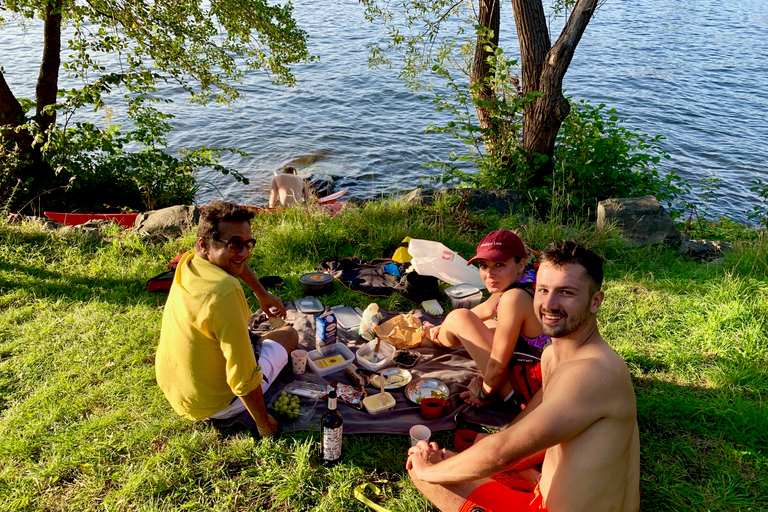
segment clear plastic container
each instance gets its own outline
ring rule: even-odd
[[[463,283],[448,288],[444,291],[450,300],[453,308],[472,308],[478,305],[482,300],[482,291],[474,285]]]
[[[356,355],[357,364],[371,371],[376,371],[390,364],[394,356],[395,351],[395,347],[383,340],[381,340],[377,357],[375,364],[368,358],[373,354],[376,344],[376,340],[374,339],[357,350]]]
[[[318,401],[317,397],[313,398],[304,396],[299,396],[299,416],[296,418],[291,418],[276,411],[274,406],[282,393],[280,392],[274,395],[268,405],[268,408],[271,414],[280,422],[287,422],[294,421],[302,423],[306,423],[312,419]]]
[[[320,383],[301,381],[296,380],[288,384],[283,390],[289,393],[304,397],[317,399],[327,394],[333,388],[326,383]]]
[[[334,343],[312,351],[308,352],[308,366],[320,376],[323,377],[332,373],[344,370],[348,365],[354,361],[355,357],[349,348],[342,344],[338,343]],[[343,360],[331,366],[323,367],[320,361],[333,356],[342,356]]]

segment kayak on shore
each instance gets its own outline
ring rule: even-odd
[[[105,220],[114,222],[126,229],[134,227],[136,218],[140,213],[73,213],[51,212],[45,211],[44,215],[50,219],[68,226],[80,225],[92,220]],[[325,207],[330,211],[331,215],[335,215],[342,208],[344,203],[338,203],[338,200],[346,194],[347,190],[342,190],[319,199],[313,204],[318,206]],[[269,212],[278,210],[281,208],[271,208],[264,206],[258,206],[244,205],[248,208],[260,212]]]

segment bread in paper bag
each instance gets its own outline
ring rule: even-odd
[[[421,344],[423,337],[421,329],[422,322],[414,317],[411,313],[398,315],[375,327],[378,336],[391,344],[397,349],[408,349],[417,347]]]

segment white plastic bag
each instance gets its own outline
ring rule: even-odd
[[[453,285],[468,283],[484,290],[485,286],[480,276],[477,267],[468,264],[466,260],[440,242],[417,239],[410,239],[408,251],[412,257],[411,264],[414,271],[421,275],[433,276],[443,281]]]
[[[383,316],[379,311],[379,306],[375,303],[370,303],[363,313],[358,329],[358,333],[365,339],[369,341],[373,340],[376,335],[375,329],[378,325]]]

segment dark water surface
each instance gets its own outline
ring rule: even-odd
[[[673,159],[662,163],[661,172],[673,170],[698,188],[700,178],[721,178],[720,195],[710,214],[730,214],[743,220],[758,200],[749,190],[751,179],[768,178],[768,61],[768,3],[764,0],[607,0],[590,23],[564,81],[567,94],[616,109],[626,125],[652,135],[665,135],[663,146]],[[248,158],[230,157],[224,162],[239,169],[252,180],[246,187],[216,173],[199,175],[201,203],[218,197],[251,204],[265,203],[271,173],[287,164],[295,164],[303,172],[327,173],[342,177],[339,185],[359,197],[370,197],[414,187],[426,176],[440,171],[421,167],[427,161],[447,158],[450,151],[461,151],[463,144],[442,135],[424,135],[427,125],[444,123],[448,117],[434,112],[431,104],[405,89],[392,70],[369,70],[366,45],[383,39],[383,30],[366,22],[360,6],[353,0],[310,0],[295,3],[295,15],[310,36],[311,52],[322,57],[320,62],[294,68],[298,84],[292,89],[270,85],[261,73],[249,74],[242,88],[246,96],[232,107],[188,105],[180,89],[164,89],[163,94],[177,102],[172,107],[175,131],[169,139],[171,150],[202,145],[239,148],[251,154]],[[16,95],[32,97],[39,63],[39,35],[34,29],[25,34],[11,25],[0,31],[0,62]],[[502,3],[502,41],[515,38],[510,4]],[[514,54],[516,46],[505,45],[507,53]],[[117,104],[115,122],[119,122],[121,106]],[[553,41],[560,30],[553,25]]]

